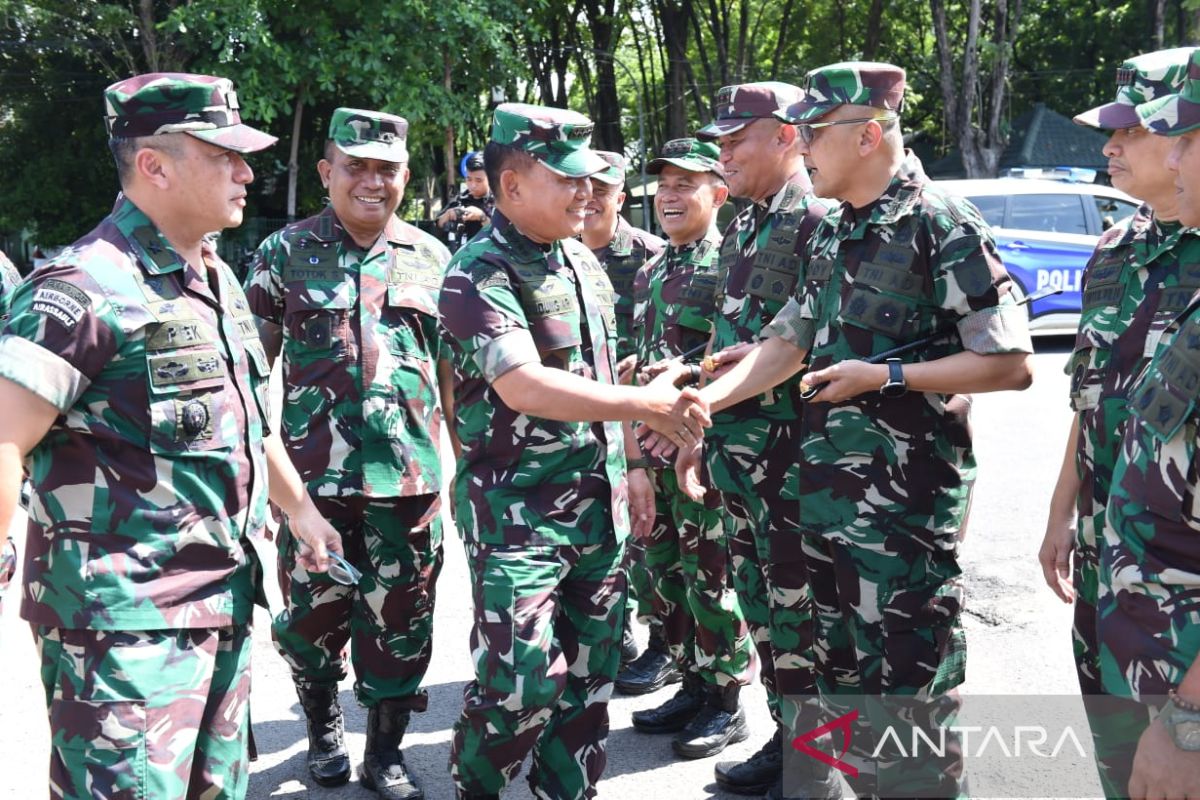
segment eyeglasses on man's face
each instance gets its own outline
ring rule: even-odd
[[[811,144],[815,137],[817,129],[836,125],[855,124],[861,124],[871,122],[883,122],[897,119],[896,115],[886,115],[877,117],[848,119],[825,122],[803,123],[797,125],[799,136],[805,144]]]

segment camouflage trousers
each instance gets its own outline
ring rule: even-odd
[[[425,711],[428,696],[420,689],[431,655],[435,586],[442,563],[442,527],[439,495],[423,495],[415,497],[378,499],[360,497],[314,499],[317,508],[341,535],[346,559],[363,573],[357,586],[343,586],[324,574],[310,573],[296,561],[297,542],[284,523],[279,536],[279,576],[286,607],[275,619],[271,633],[278,651],[288,663],[298,684],[336,683],[347,675],[343,652],[349,641],[356,699],[368,708],[384,700],[404,701],[410,710]]]
[[[1098,773],[1106,797],[1127,797],[1133,754],[1141,734],[1149,722],[1149,712],[1142,704],[1105,693],[1101,677],[1101,649],[1098,632],[1098,608],[1101,591],[1100,576],[1100,560],[1097,531],[1103,530],[1104,518],[1102,514],[1091,516],[1079,516],[1072,579],[1076,594],[1073,612],[1072,639],[1077,675],[1090,727]]]
[[[476,678],[464,688],[464,709],[454,728],[450,764],[452,778],[461,793],[498,794],[515,778],[525,757],[532,752],[529,782],[535,797],[561,800],[595,797],[597,783],[605,767],[609,701],[618,664],[623,608],[626,599],[623,544],[612,540],[602,544],[582,546],[518,546],[466,544],[467,558],[473,581],[473,624],[471,646]]]
[[[900,537],[885,537],[879,550],[835,542],[807,532],[801,541],[814,606],[816,683],[822,704],[834,715],[851,710],[840,705],[837,696],[874,697],[892,695],[927,697],[926,713],[912,712],[930,721],[952,719],[959,704],[953,691],[965,678],[966,644],[960,620],[964,593],[956,553],[930,550]],[[847,777],[857,796],[966,796],[961,754],[948,747],[945,758],[930,757],[921,765],[908,760],[872,759],[869,754],[876,750],[878,735],[894,722],[881,710],[879,720],[870,713],[861,714],[847,761],[859,768],[858,778]],[[804,705],[789,695],[783,696],[784,725],[795,733],[813,728],[817,722],[804,714]],[[924,787],[925,795],[904,793],[913,784]],[[879,709],[881,704],[869,704],[867,710]]]
[[[814,671],[812,601],[808,588],[798,527],[799,503],[764,495],[748,496],[724,491],[721,496],[726,512],[725,526],[734,586],[759,656],[760,678],[766,690],[769,710],[776,723],[781,721],[781,695],[812,695],[816,693]]]
[[[753,642],[735,592],[728,587],[728,558],[719,493],[709,492],[700,504],[685,496],[672,469],[651,470],[655,490],[656,516],[651,536],[638,544],[644,551],[644,567],[649,580],[649,600],[656,618],[662,622],[664,635],[671,653],[681,670],[698,673],[708,685],[748,684],[754,675]]]
[[[113,800],[140,800],[144,798],[243,798],[247,790],[251,636],[249,627],[140,631],[102,631],[34,627],[51,728],[50,797]]]
[[[637,619],[646,626],[657,622],[656,614],[652,600],[654,594],[652,580],[645,563],[645,545],[634,536],[627,541],[625,561],[625,568],[627,579],[628,597],[626,607],[626,614]]]

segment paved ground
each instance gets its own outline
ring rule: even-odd
[[[970,671],[964,694],[1072,693],[1075,689],[1068,637],[1070,609],[1057,601],[1043,584],[1034,559],[1044,527],[1045,511],[1061,458],[1069,416],[1065,401],[1066,380],[1062,373],[1068,345],[1060,339],[1039,344],[1035,387],[1026,392],[980,396],[975,403],[974,420],[980,472],[969,536],[962,551],[970,590],[966,623],[971,648]],[[447,541],[445,569],[440,581],[433,662],[428,678],[430,711],[416,717],[406,743],[409,762],[422,778],[429,800],[449,800],[454,796],[446,769],[451,725],[460,707],[462,687],[471,674],[467,654],[469,599],[463,550],[454,537]],[[304,771],[304,728],[286,670],[270,646],[265,613],[256,619],[252,708],[260,755],[250,778],[249,798],[369,798],[356,782],[335,791],[309,787]],[[0,708],[0,798],[44,798],[48,735],[32,640],[13,603],[6,603],[0,618],[0,685],[6,690]],[[630,712],[665,701],[667,692],[645,698],[616,698],[611,705],[609,764],[599,792],[610,799],[648,796],[690,800],[726,797],[712,785],[712,761],[680,762],[673,757],[667,737],[646,737],[631,730]],[[761,689],[755,687],[746,694],[754,736],[727,753],[734,758],[752,753],[771,732]],[[365,713],[354,704],[348,683],[343,686],[342,703],[347,709],[350,748],[356,765],[361,758]],[[519,779],[505,797],[529,797],[523,778]],[[986,796],[987,782],[973,782],[972,795]],[[1077,787],[1085,795],[1092,787]]]

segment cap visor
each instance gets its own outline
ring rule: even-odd
[[[722,120],[716,120],[695,132],[696,138],[707,141],[711,141],[740,130],[753,121],[756,118],[733,118]]]
[[[1098,129],[1115,130],[1131,127],[1136,127],[1141,124],[1141,120],[1134,106],[1115,102],[1096,107],[1075,116],[1072,120],[1078,124]]]
[[[248,153],[263,150],[273,145],[278,141],[277,137],[270,135],[244,124],[207,130],[185,132],[201,140],[229,150],[241,153]]]
[[[775,111],[775,117],[781,121],[793,124],[811,121],[832,111],[842,104],[835,102],[811,102],[801,101],[792,105],[785,111]]]
[[[665,166],[670,165],[689,171],[698,173],[711,172],[719,176],[724,177],[720,164],[715,162],[711,165],[705,165],[692,160],[680,158],[655,158],[648,164],[647,169],[648,174],[659,174]]]
[[[538,158],[544,166],[557,174],[571,178],[589,177],[607,170],[611,165],[589,148],[562,155],[545,156]]]
[[[607,184],[616,186],[625,182],[625,176],[614,169],[610,168],[600,172],[595,173],[590,176],[593,180],[597,180]]]
[[[405,147],[378,142],[372,142],[345,145],[335,141],[337,148],[347,155],[356,158],[365,158],[394,163],[404,163],[408,161],[409,155]]]
[[[1171,94],[1136,107],[1142,125],[1153,133],[1170,136],[1182,135],[1200,127],[1200,105],[1185,99],[1180,94]]]

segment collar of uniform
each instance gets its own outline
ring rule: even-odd
[[[879,198],[873,203],[867,220],[870,224],[885,225],[894,224],[910,214],[920,199],[921,190],[928,182],[919,159],[912,151],[906,149],[906,156],[889,184]],[[861,219],[863,214],[856,214],[856,218]]]
[[[148,274],[160,274],[177,271],[184,267],[184,261],[145,213],[121,193],[114,206],[111,217],[120,232],[130,244],[133,252],[137,255],[137,259]],[[210,243],[206,239],[202,244],[202,256],[207,259],[214,257],[214,251]]]
[[[546,259],[549,251],[530,239],[522,233],[504,216],[502,212],[497,209],[493,213],[491,219],[491,238],[504,253],[509,260],[519,263],[532,263]]]
[[[671,244],[668,239],[666,250],[672,259],[676,259],[686,256],[690,257],[702,242],[708,241],[711,245],[719,246],[722,240],[722,235],[716,224],[715,215],[714,219],[710,227],[703,236],[686,244],[678,246]]]
[[[612,239],[609,245],[609,251],[612,256],[623,257],[630,255],[633,249],[633,231],[632,226],[618,213],[616,227]]]
[[[805,171],[801,170],[788,178],[784,185],[776,194],[772,196],[767,207],[768,213],[789,212],[799,206],[803,199],[811,190],[811,184]]]

